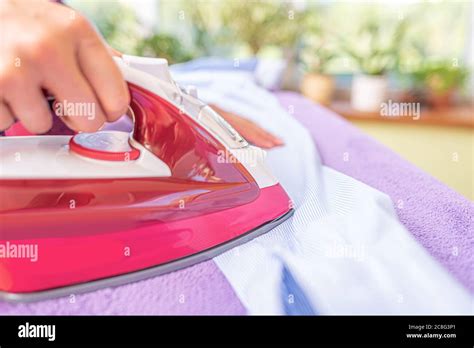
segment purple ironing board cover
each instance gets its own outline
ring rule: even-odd
[[[422,245],[466,287],[473,292],[473,239],[472,232],[474,207],[472,203],[372,139],[333,112],[311,102],[298,94],[290,92],[276,92],[277,98],[311,133],[317,145],[324,164],[361,181],[389,195],[394,202],[401,221]],[[81,315],[150,314],[246,314],[245,309],[224,276],[212,260],[188,268],[158,277],[114,288],[105,289],[68,298],[63,298],[28,304],[9,304],[0,302],[0,314],[62,315],[75,314]]]

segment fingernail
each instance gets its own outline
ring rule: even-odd
[[[269,148],[273,146],[273,144],[269,142],[263,141],[258,141],[260,142],[255,142],[254,145],[255,145],[262,148]]]
[[[274,138],[274,143],[277,145],[284,145],[284,143],[281,139],[277,138]]]

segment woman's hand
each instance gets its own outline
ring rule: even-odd
[[[101,38],[90,23],[82,16],[70,8],[44,0],[0,0],[0,35],[1,39],[0,60],[0,131],[6,129],[16,120],[20,120],[25,128],[32,133],[44,133],[52,126],[52,117],[44,95],[44,90],[54,96],[57,102],[73,106],[74,113],[66,112],[62,118],[71,129],[78,131],[96,131],[107,121],[114,121],[126,112],[129,101],[128,89],[118,68]],[[92,107],[81,109],[94,110],[94,115],[83,115],[80,108],[85,105]]]
[[[282,140],[265,130],[258,125],[252,121],[240,116],[230,112],[224,110],[215,105],[210,106],[215,110],[230,124],[247,140],[255,145],[260,147],[269,149],[274,147],[283,145],[284,144]]]

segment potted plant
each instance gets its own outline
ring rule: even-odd
[[[336,54],[322,43],[319,47],[315,48],[312,47],[307,51],[303,53],[303,62],[306,73],[303,78],[301,85],[301,91],[305,96],[322,105],[328,105],[331,103],[335,85],[333,76],[327,73],[327,65],[336,57]]]
[[[407,24],[407,19],[398,20],[398,22],[393,28],[391,35],[387,36],[380,23],[372,19],[362,25],[358,33],[357,42],[348,42],[342,39],[343,49],[356,63],[359,69],[360,73],[354,76],[351,91],[351,106],[356,110],[368,112],[376,112],[380,110],[380,105],[387,100],[388,83],[387,72],[396,66],[399,51],[401,47]],[[384,23],[384,30],[388,23]]]
[[[421,64],[419,68],[411,72],[410,75],[414,89],[423,91],[425,99],[430,106],[434,108],[443,108],[451,106],[453,101],[453,97],[456,91],[463,87],[469,76],[469,71],[467,67],[445,60],[438,60],[436,61],[426,61]]]
[[[136,54],[142,56],[166,58],[168,63],[172,64],[184,62],[194,58],[192,54],[185,49],[177,38],[168,34],[152,34],[139,41],[135,50]]]
[[[293,47],[301,32],[301,21],[304,19],[299,12],[294,14],[297,18],[291,19],[289,13],[292,10],[289,3],[274,1],[265,1],[243,0],[241,1],[231,1],[227,3],[220,8],[220,19],[225,30],[221,39],[226,40],[240,41],[248,47],[252,55],[256,55],[263,47],[271,45],[279,45],[285,47]]]
[[[333,60],[337,58],[335,40],[335,35],[329,30],[329,26],[323,23],[324,16],[318,11],[308,15],[308,20],[306,24],[306,33],[301,56],[301,61],[305,74],[301,82],[300,89],[305,96],[322,105],[328,105],[331,103],[335,85],[334,79],[332,75],[328,74],[328,67]]]
[[[263,48],[272,47],[278,47],[281,52],[281,58],[285,65],[285,70],[281,73],[280,87],[297,90],[300,84],[297,65],[300,43],[310,12],[306,9],[295,6],[291,2],[262,0],[243,0],[237,1],[222,2],[222,7],[218,13],[224,29],[220,40],[240,43],[245,45],[253,56],[257,56]]]

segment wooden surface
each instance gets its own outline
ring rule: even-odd
[[[328,107],[332,110],[350,120],[363,121],[374,121],[387,122],[436,125],[445,126],[467,127],[474,128],[474,107],[470,106],[460,106],[437,110],[422,108],[420,113],[420,117],[417,120],[412,117],[402,116],[398,117],[390,116],[383,116],[378,112],[362,112],[353,109],[348,101],[335,101]]]

